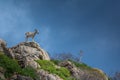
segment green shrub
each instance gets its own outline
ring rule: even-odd
[[[92,69],[92,68],[84,63],[80,63],[73,60],[71,60],[69,59],[68,61],[72,62],[75,66],[80,68],[83,69]],[[61,62],[63,61],[59,60],[51,60],[53,63],[57,65]]]
[[[28,76],[34,79],[37,78],[36,71],[31,67],[27,66],[25,69],[24,67],[20,73],[21,74],[25,76]]]
[[[5,77],[9,77],[15,72],[20,72],[21,70],[20,66],[19,65],[16,60],[11,59],[8,57],[1,53],[0,54],[0,66],[4,68],[6,70],[5,75]]]
[[[59,60],[51,60],[53,63],[57,65],[61,62],[63,61]]]
[[[63,67],[60,68],[56,69],[56,74],[60,76],[64,79],[65,79],[65,78],[70,76],[70,72],[68,71],[69,70]]]
[[[59,76],[65,80],[67,80],[67,77],[71,76],[70,75],[70,74],[69,70],[63,67],[59,68],[56,68],[54,63],[52,61],[42,60],[38,60],[35,62],[38,62],[40,64],[41,68],[51,73],[55,74]]]
[[[92,69],[92,68],[84,63],[79,63],[75,61],[71,60],[68,60],[71,62],[77,67],[81,69],[90,69],[88,70]]]
[[[22,75],[31,77],[32,78],[36,78],[37,77],[34,69],[30,67],[27,67],[22,69],[19,65],[17,61],[12,59],[8,57],[2,53],[0,51],[0,66],[4,68],[6,70],[4,75],[5,75],[6,78],[8,78],[14,74],[12,73],[16,73],[15,72]]]

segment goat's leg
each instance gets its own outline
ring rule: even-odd
[[[26,37],[26,42],[28,42],[28,37]]]
[[[32,37],[32,42],[34,42],[34,37]]]

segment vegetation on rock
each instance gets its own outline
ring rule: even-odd
[[[41,68],[53,74],[55,74],[59,76],[65,80],[67,80],[68,77],[70,77],[70,73],[69,70],[63,67],[59,67],[61,68],[55,66],[55,65],[52,61],[42,60],[38,60],[35,62],[38,62],[40,64]]]
[[[20,74],[26,76],[28,76],[32,78],[36,78],[37,77],[36,74],[35,70],[32,68],[31,67],[21,68],[17,61],[18,60],[14,60],[8,57],[1,52],[0,53],[0,67],[3,67],[5,70],[5,74],[4,74],[6,78],[8,78],[12,76],[12,75],[16,73],[16,74]]]
[[[100,70],[98,69],[93,68],[81,62],[80,61],[78,56],[78,58],[73,56],[73,55],[69,53],[65,54],[56,55],[56,58],[54,55],[54,58],[50,60],[48,53],[41,48],[37,43],[31,42],[23,42],[14,47],[10,48],[5,47],[5,49],[1,50],[0,55],[0,80],[2,79],[4,80],[9,79],[16,80],[20,78],[21,78],[21,80],[40,80],[47,80],[45,79],[52,80],[108,80],[107,76]],[[16,75],[17,77],[13,79]],[[9,57],[12,56],[14,57]],[[1,47],[2,49],[2,46]]]
[[[18,73],[22,70],[21,69],[19,65],[16,60],[11,59],[3,54],[4,53],[0,53],[0,66],[4,68],[6,70],[5,73],[5,77],[10,77],[14,72]]]

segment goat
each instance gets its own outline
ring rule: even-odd
[[[35,32],[27,32],[25,33],[26,37],[26,41],[28,41],[28,38],[32,38],[33,43],[34,42],[34,38],[36,34],[39,34],[39,32],[36,28],[34,31]]]

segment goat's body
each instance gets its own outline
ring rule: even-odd
[[[37,33],[38,35],[38,31],[36,29],[35,32],[27,32],[25,33],[26,37],[26,41],[28,41],[28,38],[32,38],[32,41],[34,41],[34,38]]]
[[[35,35],[34,32],[26,32],[25,34],[27,39],[29,37],[34,38]]]

